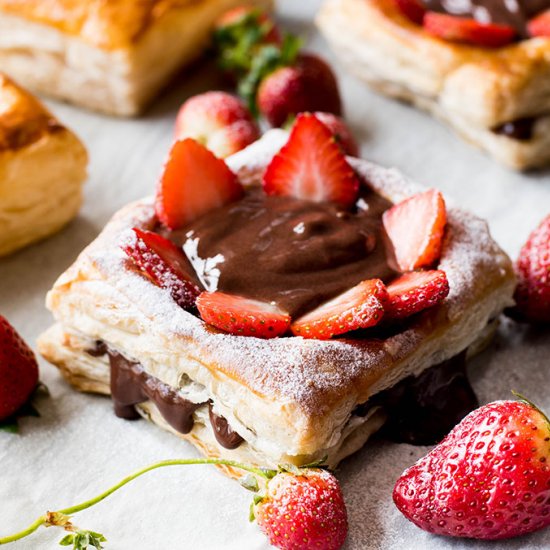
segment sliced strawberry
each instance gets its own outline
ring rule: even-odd
[[[445,272],[440,270],[433,270],[431,271],[418,271],[406,273],[395,280],[387,286],[389,298],[385,311],[385,320],[402,319],[435,305],[442,301],[449,294],[449,285]]]
[[[421,0],[395,0],[396,3],[401,12],[411,21],[419,25],[422,25],[424,17],[426,13],[426,8]]]
[[[474,19],[461,17],[433,12],[428,11],[424,16],[423,23],[425,30],[429,33],[435,36],[449,41],[458,42],[489,48],[498,48],[506,45],[510,43],[516,38],[517,32],[513,27],[507,25],[490,23],[482,23]]]
[[[158,286],[169,290],[174,301],[183,308],[187,310],[194,309],[196,300],[201,291],[189,278],[189,266],[185,255],[177,246],[167,239],[155,233],[134,228],[136,239],[124,245],[123,249],[136,266],[146,273]]]
[[[325,339],[354,330],[376,325],[383,317],[385,304],[388,298],[386,287],[380,279],[373,279],[364,281],[347,291],[296,320],[290,327],[293,334],[306,338]]]
[[[197,298],[197,307],[203,320],[217,328],[233,334],[244,336],[254,336],[260,338],[274,338],[283,334],[288,330],[290,323],[290,316],[275,305],[251,299],[219,292],[204,292]]]
[[[243,195],[243,189],[236,177],[227,166],[223,160],[218,158],[210,151],[193,139],[188,138],[175,142],[171,149],[158,185],[155,206],[157,216],[164,225],[171,229],[177,229],[206,213],[227,203],[238,199]]]
[[[442,194],[433,188],[425,192],[417,194],[395,205],[383,214],[383,224],[392,246],[395,258],[400,269],[404,272],[431,266],[440,256],[446,221],[446,208]]]
[[[537,16],[532,19],[528,22],[527,27],[529,34],[534,37],[550,37],[550,10],[546,10]]]
[[[327,201],[335,202],[347,207],[352,206],[358,197],[359,182],[357,177],[347,161],[330,130],[312,114],[302,114],[297,117],[288,141],[273,159],[264,174],[263,183],[265,192],[269,195],[285,195],[318,202]]]

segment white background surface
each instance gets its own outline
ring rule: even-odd
[[[147,423],[122,421],[114,416],[108,398],[78,394],[63,382],[55,369],[41,361],[41,378],[50,388],[52,398],[39,402],[42,418],[22,421],[21,436],[0,434],[0,534],[6,535],[25,526],[45,511],[67,506],[96,494],[131,471],[156,460],[197,455],[191,446]],[[448,130],[424,114],[371,93],[362,84],[343,73],[310,22],[319,2],[279,2],[279,15],[284,25],[307,36],[309,46],[330,58],[339,74],[347,117],[361,143],[363,156],[387,166],[396,166],[421,183],[441,189],[463,206],[488,219],[495,238],[514,258],[529,232],[550,209],[550,172],[524,175],[509,172],[451,134]],[[31,343],[52,321],[43,305],[44,295],[56,278],[98,233],[114,211],[131,200],[151,193],[172,136],[172,127],[177,107],[187,96],[218,86],[211,67],[201,62],[180,79],[143,118],[136,120],[111,119],[50,102],[53,111],[82,137],[91,155],[90,177],[86,187],[85,204],[78,218],[67,229],[50,239],[0,261],[0,310]],[[209,467],[194,466],[156,471],[130,485],[95,508],[76,515],[75,524],[105,533],[110,550],[155,549],[255,550],[269,548],[263,535],[247,521],[250,494]],[[403,470],[426,452],[425,448],[374,442],[343,464],[337,474],[342,483],[351,518],[347,549],[506,548],[550,548],[550,530],[505,543],[489,544],[437,538],[418,530],[398,513],[391,500],[392,485]],[[509,389],[516,388],[550,411],[550,334],[504,322],[493,347],[471,364],[474,385],[482,402],[510,397]],[[43,529],[31,537],[9,547],[15,550],[55,548],[62,532]]]

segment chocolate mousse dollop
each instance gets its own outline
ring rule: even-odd
[[[424,0],[427,10],[464,17],[471,17],[482,23],[493,23],[509,25],[516,29],[520,37],[524,38],[528,37],[527,28],[527,22],[537,14],[550,8],[550,0]]]
[[[212,211],[196,220],[183,229],[168,235],[171,240],[183,248],[203,286],[210,291],[220,291],[276,304],[291,315],[296,316],[351,288],[363,280],[377,278],[387,281],[397,275],[387,261],[381,215],[392,203],[366,188],[353,211],[345,210],[333,203],[315,202],[282,196],[266,196],[261,188],[247,190],[243,199]]]

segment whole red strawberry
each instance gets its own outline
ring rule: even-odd
[[[0,315],[0,421],[11,416],[26,403],[38,383],[38,365],[34,353],[5,318]]]
[[[192,97],[183,103],[177,115],[175,133],[176,139],[192,138],[204,145],[218,157],[224,158],[237,152],[259,138],[260,134],[259,129],[250,112],[241,100],[230,94],[220,91],[210,91]]]
[[[337,80],[330,66],[320,58],[311,54],[300,54],[293,65],[279,68],[264,78],[258,89],[257,102],[259,110],[272,126],[279,127],[285,124],[289,119],[302,112],[323,111],[340,115],[342,110]]]
[[[441,535],[485,539],[501,539],[522,535],[550,525],[550,425],[545,415],[533,405],[522,401],[498,401],[484,406],[471,413],[438,445],[427,455],[403,473],[395,485],[393,496],[395,504],[408,519],[424,530]]]
[[[346,538],[348,529],[347,512],[340,487],[335,477],[327,471],[316,469],[302,469],[298,474],[282,472],[278,474],[268,482],[266,495],[254,507],[254,514],[261,529],[269,539],[271,544],[283,550],[336,550],[341,548]]]
[[[314,116],[324,124],[332,133],[343,152],[347,155],[358,157],[359,155],[359,147],[350,129],[341,117],[339,117],[331,113],[323,112],[314,112]]]
[[[515,292],[516,308],[512,313],[514,317],[535,323],[550,323],[550,215],[548,215],[532,233],[526,243],[521,250],[516,266],[516,270],[518,278],[518,285]]]

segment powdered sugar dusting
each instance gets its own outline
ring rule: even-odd
[[[359,340],[337,339],[325,341],[288,337],[269,340],[230,335],[219,332],[177,306],[167,290],[159,288],[132,268],[120,246],[129,239],[129,229],[133,226],[149,229],[155,224],[153,200],[148,198],[126,207],[117,213],[98,238],[82,253],[75,267],[90,263],[102,276],[102,296],[110,293],[115,303],[124,297],[140,311],[147,331],[153,331],[168,342],[193,343],[203,362],[212,365],[232,378],[243,381],[253,392],[281,402],[295,401],[305,412],[319,415],[345,400],[351,410],[355,403],[365,401],[373,388],[380,389],[380,380],[383,375],[388,385],[409,372],[394,372],[396,363],[414,360],[416,368],[425,368],[457,351],[450,344],[443,349],[422,348],[433,336],[434,331],[451,330],[452,324],[469,322],[464,314],[491,293],[499,293],[500,297],[479,319],[479,326],[468,327],[468,345],[487,321],[487,317],[496,314],[505,305],[511,293],[510,261],[490,237],[486,224],[474,216],[454,208],[449,209],[447,234],[439,267],[446,271],[451,290],[449,295],[439,307],[421,314],[407,330],[384,340],[370,339]],[[394,202],[421,191],[422,187],[407,180],[398,171],[385,169],[365,161],[350,158],[350,163],[364,181],[376,191]],[[259,177],[272,155],[280,148],[283,134],[268,132],[261,140],[233,157],[228,163],[240,174],[244,171],[248,179],[253,172],[256,179],[249,179],[248,184],[259,183]],[[66,283],[66,274],[60,278]]]

